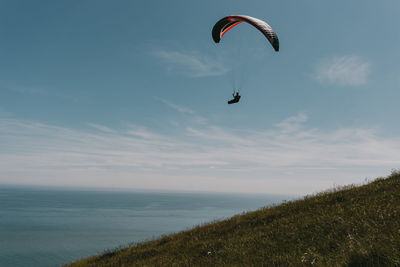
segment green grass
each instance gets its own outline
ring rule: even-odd
[[[138,244],[108,252],[75,262],[71,266],[400,266],[400,172],[394,172],[390,177],[377,179],[369,184],[358,186],[353,185],[334,189],[298,200],[235,216],[229,219],[196,227],[190,230],[162,237],[156,240]]]

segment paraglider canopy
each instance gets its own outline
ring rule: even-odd
[[[279,40],[276,33],[269,24],[259,19],[253,17],[242,15],[232,15],[225,17],[218,21],[214,26],[212,30],[212,36],[215,43],[219,43],[224,34],[232,28],[241,23],[246,22],[250,24],[256,28],[266,37],[273,47],[275,51],[279,51]]]

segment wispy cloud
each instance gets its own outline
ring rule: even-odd
[[[1,82],[0,83],[0,88],[4,88],[6,90],[20,94],[25,95],[39,96],[46,97],[53,97],[66,99],[71,100],[75,102],[79,101],[79,98],[66,94],[54,89],[48,89],[38,86],[29,86],[18,84],[5,84]]]
[[[7,111],[0,107],[0,118],[3,117],[12,117],[14,114],[11,112]]]
[[[29,86],[17,85],[3,85],[4,88],[11,91],[24,94],[33,94],[44,95],[48,95],[49,93],[48,91],[43,88]]]
[[[322,83],[327,84],[337,84],[342,85],[357,86],[365,84],[367,81],[368,76],[370,72],[370,63],[355,55],[347,55],[343,56],[338,56],[327,58],[323,60],[318,63],[314,75],[315,79]]]
[[[194,51],[171,51],[159,50],[153,52],[153,55],[161,59],[166,66],[167,71],[181,74],[193,77],[220,76],[228,72],[229,70],[224,64],[216,59],[199,53]]]
[[[101,125],[93,123],[88,123],[88,125],[102,132],[107,133],[114,133],[116,132],[112,129],[103,125]]]
[[[303,113],[299,113],[298,115],[290,117],[275,125],[279,128],[285,133],[297,131],[299,130],[301,125],[308,120],[308,116]]]
[[[269,129],[254,131],[240,131],[202,123],[197,125],[181,126],[168,135],[138,125],[126,125],[123,129],[117,130],[97,124],[91,124],[89,129],[72,129],[30,121],[23,121],[10,118],[0,118],[0,183],[25,183],[86,186],[121,187],[156,189],[285,193],[308,193],[338,184],[344,184],[360,181],[366,177],[372,177],[385,174],[391,170],[400,166],[400,138],[379,137],[373,129],[343,128],[332,131],[324,131],[306,126],[307,118],[306,114],[299,114],[286,119]]]
[[[154,98],[160,101],[169,107],[181,113],[185,113],[192,114],[195,112],[189,108],[178,105],[171,102],[165,99],[157,97]]]

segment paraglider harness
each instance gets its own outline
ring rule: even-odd
[[[238,103],[241,97],[239,94],[239,91],[236,92],[236,94],[235,94],[235,90],[232,95],[233,97],[233,99],[228,101],[228,104],[231,104]]]

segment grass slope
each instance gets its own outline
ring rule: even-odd
[[[138,244],[81,260],[71,266],[239,266],[400,266],[400,174],[397,172],[386,178],[381,178],[362,186],[349,186],[335,189],[296,201],[283,203],[277,206],[263,208],[257,211],[235,216],[229,219],[196,227],[194,229],[162,237],[157,240]]]

